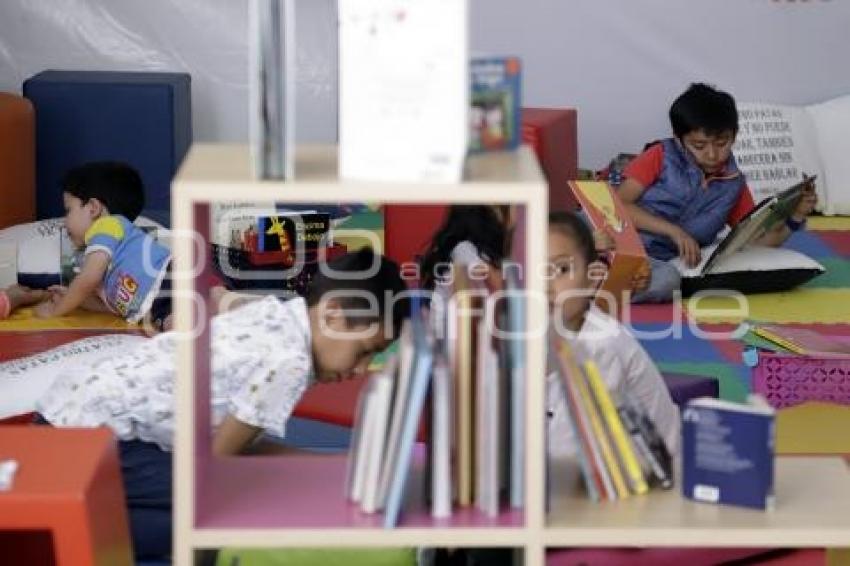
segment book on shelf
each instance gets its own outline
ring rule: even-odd
[[[339,0],[339,173],[341,178],[367,181],[455,183],[461,181],[467,149],[469,130],[469,97],[468,6],[467,0]]]
[[[648,492],[648,486],[637,458],[636,453],[624,428],[623,424],[597,366],[591,359],[585,362],[585,374],[594,398],[607,426],[607,431],[611,435],[617,456],[622,468],[631,492],[639,495]]]
[[[427,324],[423,317],[420,309],[413,308],[411,323],[413,357],[407,402],[404,406],[395,408],[403,413],[396,460],[392,464],[390,472],[384,519],[384,527],[389,528],[397,525],[403,504],[407,480],[412,463],[415,440],[429,387],[433,364],[433,342],[427,331]]]
[[[330,217],[329,213],[311,212],[289,212],[276,215],[260,216],[256,220],[258,236],[257,241],[257,251],[263,252],[296,250],[303,249],[313,249],[331,244],[330,236],[331,234]]]
[[[295,0],[252,0],[250,6],[250,126],[254,176],[259,179],[290,179],[294,177],[295,109],[295,74],[296,70],[295,45]]]
[[[506,357],[504,364],[508,372],[509,392],[510,454],[509,470],[510,486],[510,497],[512,508],[522,508],[525,498],[525,449],[525,427],[526,377],[525,345],[526,331],[524,294],[521,288],[518,273],[513,269],[505,269],[505,286],[507,294],[507,310],[506,317],[508,328],[508,338],[503,342],[506,346]]]
[[[760,396],[751,394],[745,404],[709,398],[690,400],[682,416],[682,487],[684,496],[697,501],[735,505],[768,510],[774,506],[775,410]]]
[[[518,147],[520,139],[521,89],[521,63],[518,57],[476,56],[470,61],[471,89],[470,130],[469,150],[473,152],[505,150],[512,150]]]
[[[820,209],[826,214],[850,214],[850,199],[843,187],[850,176],[850,163],[847,159],[846,131],[850,128],[850,96],[842,96],[822,103],[803,106],[782,105],[756,102],[738,102],[739,129],[733,149],[738,166],[745,176],[756,201],[779,194],[788,184],[800,179],[804,171],[819,178],[816,187]]]
[[[587,493],[591,501],[616,500],[646,493],[651,486],[658,485],[665,488],[672,486],[672,472],[670,455],[646,412],[626,395],[616,395],[608,389],[598,368],[591,359],[580,365],[566,342],[556,337],[550,337],[549,359],[551,367],[560,373],[568,420],[574,431],[576,456]]]
[[[411,318],[403,325],[396,362],[388,363],[384,371],[371,376],[361,394],[348,463],[347,497],[367,513],[383,510],[385,527],[397,526],[408,492],[421,486],[407,485],[412,467],[424,466],[424,483],[431,514],[437,518],[451,517],[456,508],[474,508],[484,517],[496,519],[505,508],[523,508],[523,490],[515,488],[514,470],[525,464],[513,452],[525,453],[524,438],[515,436],[518,429],[512,421],[524,413],[511,408],[516,387],[524,388],[525,376],[519,374],[524,368],[512,345],[496,331],[523,320],[514,312],[519,295],[512,301],[503,300],[484,285],[478,285],[462,268],[454,270],[453,295],[447,308],[428,311],[414,306]],[[424,459],[414,457],[415,443],[422,440],[427,444]]]
[[[634,447],[642,468],[650,486],[656,486],[666,489],[672,488],[674,483],[672,457],[663,438],[656,428],[648,413],[642,408],[638,401],[625,392],[617,404],[617,409],[622,421],[632,440]]]

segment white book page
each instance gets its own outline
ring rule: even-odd
[[[738,166],[744,173],[756,203],[774,195],[802,180],[802,174],[819,175],[818,190],[820,200],[825,196],[822,170],[813,123],[807,112],[803,108],[784,105],[745,102],[738,104],[739,120],[739,131],[733,150]]]
[[[433,425],[432,441],[434,445],[432,451],[433,456],[432,463],[433,469],[431,478],[432,482],[432,516],[438,518],[450,517],[451,513],[452,487],[451,478],[451,378],[449,369],[444,361],[439,361],[434,365],[433,378]]]
[[[340,44],[340,176],[346,179],[405,182],[460,182],[468,137],[469,86],[467,2],[463,0],[339,0]]]
[[[823,210],[825,214],[850,214],[850,152],[850,100],[850,95],[805,108],[813,124],[822,166],[823,175],[817,182],[819,197],[823,202]]]
[[[348,469],[347,474],[350,487],[349,496],[352,501],[361,502],[365,488],[365,475],[367,455],[372,439],[372,431],[375,420],[375,415],[373,409],[375,378],[373,377],[368,382],[365,390],[362,394],[360,410],[356,427],[356,432],[353,447],[354,453],[349,455]]]

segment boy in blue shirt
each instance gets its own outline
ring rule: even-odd
[[[743,173],[739,170],[731,150],[738,131],[738,114],[733,96],[705,84],[694,83],[673,102],[669,114],[674,136],[653,145],[632,161],[624,172],[625,179],[618,192],[639,231],[651,261],[652,277],[648,290],[635,294],[632,302],[669,302],[680,287],[680,273],[668,261],[680,255],[687,267],[695,267],[701,260],[701,248],[714,242],[719,232],[727,225],[734,226],[754,208],[754,202]],[[765,234],[757,244],[778,247],[795,231],[800,229],[817,202],[813,184],[809,184],[795,211],[785,224],[779,224]]]
[[[111,312],[135,324],[149,315],[158,331],[169,326],[170,302],[166,296],[159,297],[171,258],[169,250],[132,223],[144,206],[144,188],[139,174],[130,166],[115,162],[95,162],[70,170],[62,181],[66,229],[73,244],[84,251],[84,261],[79,273],[67,288],[53,288],[51,299],[38,305],[35,310],[37,316],[46,318],[66,315],[78,307]]]

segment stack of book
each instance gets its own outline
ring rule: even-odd
[[[396,526],[405,496],[405,485],[414,465],[424,464],[425,487],[434,517],[450,517],[456,508],[475,507],[486,517],[497,517],[505,507],[522,508],[524,504],[524,344],[520,339],[524,325],[523,305],[515,277],[509,276],[501,300],[483,282],[472,279],[464,269],[454,269],[449,303],[435,308],[429,313],[414,305],[412,316],[402,330],[398,355],[389,360],[383,370],[371,376],[360,398],[349,460],[347,496],[368,513],[383,511],[385,527]],[[417,450],[417,438],[424,440]]]
[[[747,327],[742,339],[746,345],[761,349],[779,353],[813,357],[838,358],[850,358],[850,341],[841,341],[809,329],[775,325],[766,325],[752,324]]]
[[[648,415],[639,402],[625,395],[616,400],[610,393],[596,365],[591,360],[579,365],[567,343],[554,337],[549,350],[551,363],[561,376],[566,400],[567,413],[576,438],[576,454],[588,496],[594,501],[615,500],[646,493],[653,484],[668,490],[673,485],[672,462],[667,448]]]

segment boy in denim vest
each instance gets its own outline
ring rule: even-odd
[[[701,259],[701,248],[714,242],[719,232],[727,225],[734,226],[755,207],[752,195],[731,151],[738,131],[738,114],[733,96],[705,84],[694,83],[672,103],[669,114],[674,137],[655,143],[631,162],[624,172],[625,179],[619,189],[619,195],[638,229],[651,261],[652,279],[648,289],[635,295],[632,302],[669,302],[680,285],[680,274],[668,261],[680,255],[689,268],[698,265]],[[778,247],[795,231],[800,229],[816,204],[814,186],[810,183],[795,211],[785,224],[780,224],[770,230],[757,242],[761,245]]]

